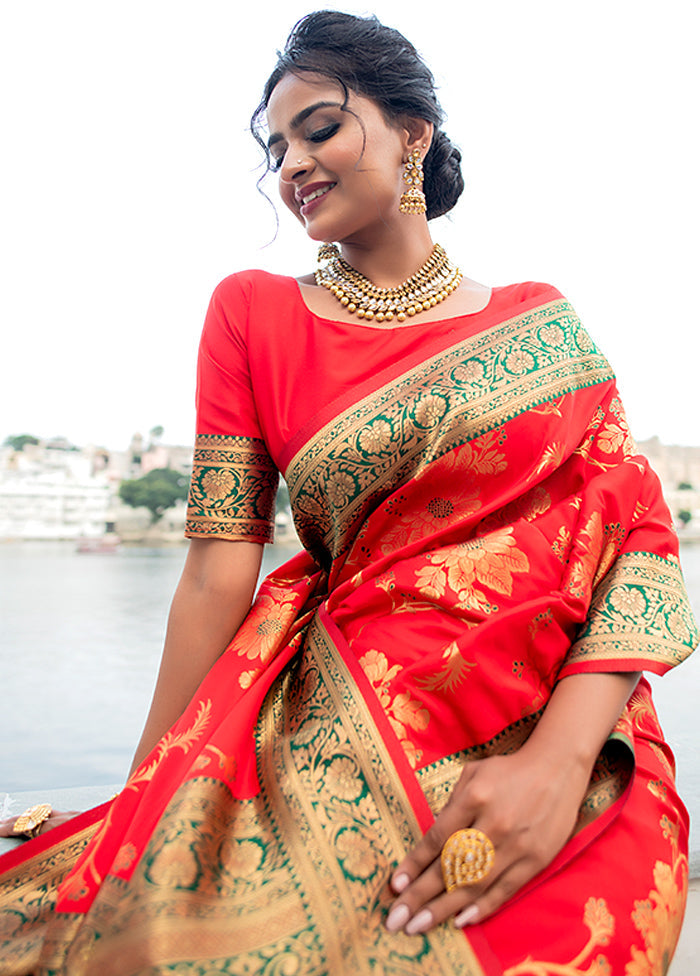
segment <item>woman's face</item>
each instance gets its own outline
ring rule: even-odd
[[[386,232],[388,226],[400,223],[399,200],[403,189],[402,174],[409,136],[407,130],[388,124],[377,105],[372,100],[350,92],[344,111],[344,93],[335,82],[323,76],[308,73],[301,76],[286,74],[272,91],[267,110],[270,151],[274,167],[278,171],[280,195],[284,203],[304,225],[309,236],[314,240],[348,242],[371,245],[373,235]]]

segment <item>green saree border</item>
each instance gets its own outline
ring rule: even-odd
[[[270,819],[276,821],[275,830],[300,867],[297,881],[307,900],[324,919],[325,963],[320,972],[380,973],[395,976],[453,975],[483,976],[484,971],[464,933],[444,924],[420,937],[387,932],[383,921],[393,898],[387,886],[392,869],[423,833],[399,777],[389,774],[393,767],[390,753],[374,726],[371,713],[323,623],[317,619],[310,629],[305,653],[298,667],[288,671],[272,693],[271,708],[266,711],[259,746],[259,772],[268,798]]]
[[[609,660],[638,662],[643,659],[664,669],[677,665],[691,653],[700,635],[687,596],[679,562],[650,552],[634,551],[621,554],[594,592],[587,622],[567,656],[564,669],[591,660],[600,661]]]
[[[442,351],[369,394],[328,423],[293,456],[285,471],[298,529],[302,538],[317,539],[335,555],[340,552],[353,527],[369,504],[390,493],[403,479],[417,476],[424,467],[447,452],[499,426],[531,408],[573,391],[614,379],[612,369],[583,328],[568,301],[556,300],[510,319]]]
[[[186,518],[185,535],[189,538],[220,538],[250,541],[271,542],[273,537],[274,504],[279,478],[278,472],[267,451],[266,445],[260,438],[209,434],[197,434],[195,444]]]

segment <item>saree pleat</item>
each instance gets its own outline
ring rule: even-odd
[[[448,924],[413,938],[385,931],[389,874],[441,811],[466,763],[517,751],[535,727],[559,678],[584,671],[666,670],[684,659],[698,639],[683,583],[676,540],[658,481],[634,448],[610,368],[564,299],[550,286],[525,285],[497,291],[488,308],[475,316],[383,333],[311,317],[290,280],[253,272],[227,279],[214,295],[202,341],[198,385],[199,421],[187,530],[189,537],[268,540],[276,470],[284,471],[304,552],[267,577],[238,633],[204,680],[188,708],[109,806],[91,842],[63,848],[63,869],[51,879],[29,845],[1,877],[0,958],[8,973],[134,976],[240,974],[463,974],[467,976],[660,976],[678,938],[687,882],[687,814],[674,789],[672,758],[655,717],[648,684],[642,680],[596,762],[575,830],[557,858],[491,918],[463,933]],[[367,356],[336,358],[361,333]]]

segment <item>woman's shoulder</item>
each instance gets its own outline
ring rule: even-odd
[[[509,304],[515,306],[530,303],[545,302],[564,299],[562,293],[552,284],[540,281],[522,281],[506,285],[493,287],[493,296],[498,299],[504,304]]]
[[[273,293],[278,297],[283,293],[292,294],[297,285],[295,279],[289,276],[274,273],[259,269],[248,269],[235,272],[227,276],[218,283],[214,290],[214,295],[223,298],[238,298],[243,297],[250,300],[255,293],[266,295]]]

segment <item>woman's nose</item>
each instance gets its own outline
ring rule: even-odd
[[[280,171],[280,179],[285,182],[291,183],[295,183],[309,172],[312,164],[308,158],[291,149],[285,154]]]

